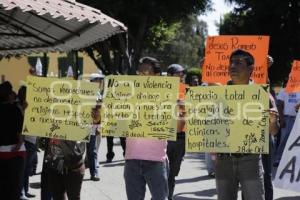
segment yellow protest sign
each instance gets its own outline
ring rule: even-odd
[[[186,152],[216,152],[239,153],[268,153],[269,125],[269,115],[268,111],[269,107],[268,85],[231,85],[229,86],[190,87],[186,95],[186,106],[187,116],[186,123],[187,127]]]
[[[176,102],[178,98],[179,84],[179,78],[173,77],[145,76],[108,76],[105,80],[104,100],[102,106],[101,118],[102,128],[101,133],[105,136],[127,137],[146,138],[154,138],[161,139],[176,140]]]
[[[26,81],[27,85],[27,92],[26,99],[28,103],[28,106],[25,111],[25,116],[23,128],[23,134],[28,135],[78,141],[87,141],[89,137],[90,126],[92,122],[91,113],[91,109],[95,106],[97,97],[96,94],[98,90],[98,84],[83,81],[67,80],[63,80],[55,78],[48,78],[28,76]]]

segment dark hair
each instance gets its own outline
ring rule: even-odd
[[[233,51],[230,56],[230,60],[231,60],[233,56],[243,56],[247,64],[247,66],[250,66],[254,64],[255,60],[253,56],[253,55],[246,51],[240,49],[236,49],[238,50]]]
[[[11,83],[8,81],[6,81],[1,84],[0,85],[0,102],[2,102],[8,100],[10,95],[11,95],[12,91],[13,92]]]
[[[25,87],[24,85],[20,87],[18,91],[18,94],[17,95],[20,102],[21,103],[25,102],[26,98],[26,85]]]
[[[160,73],[161,75],[161,70],[160,65],[158,60],[152,57],[142,57],[139,61],[140,66],[142,64],[150,64],[152,66],[153,70],[153,71],[155,74]]]

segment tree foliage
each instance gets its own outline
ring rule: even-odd
[[[110,39],[100,43],[96,44],[91,47],[86,49],[89,55],[99,67],[106,73],[111,73],[116,74],[120,72],[126,72],[127,68],[132,72],[134,72],[145,45],[157,46],[159,44],[164,46],[172,36],[172,30],[168,32],[167,30],[160,32],[157,30],[163,30],[163,28],[172,28],[172,25],[176,27],[176,22],[192,14],[199,14],[210,8],[210,0],[191,0],[187,1],[177,0],[149,0],[145,1],[137,0],[78,0],[78,2],[100,9],[102,12],[122,22],[128,27],[128,32],[129,33],[115,36]],[[96,50],[97,54],[94,53]]]
[[[274,58],[275,62],[270,70],[270,77],[273,82],[283,80],[289,75],[291,63],[293,59],[300,59],[300,2],[297,0],[266,0],[262,1],[250,0],[228,0],[228,2],[234,3],[235,7],[234,11],[226,15],[220,25],[220,34],[251,34],[270,35],[270,45],[269,54]]]
[[[163,44],[165,45],[153,46],[147,46],[145,53],[152,56],[159,58],[165,66],[174,63],[178,63],[187,68],[194,67],[200,67],[200,61],[203,57],[204,51],[205,39],[207,36],[207,24],[203,21],[199,21],[196,15],[191,15],[186,18],[182,19],[179,23],[176,23],[176,28],[173,33],[175,33],[171,39],[167,41],[166,39],[164,43],[160,42],[156,44]],[[172,28],[167,30],[173,30]]]

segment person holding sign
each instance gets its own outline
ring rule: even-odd
[[[127,196],[128,200],[143,200],[145,196],[146,188],[146,183],[148,186],[153,200],[167,200],[168,194],[168,186],[167,163],[167,156],[166,154],[167,142],[164,140],[137,138],[126,138],[126,144],[125,159],[124,176]],[[145,57],[140,60],[140,64],[138,70],[139,74],[143,76],[149,76],[160,75],[161,71],[158,61],[154,58],[149,57]]]
[[[184,105],[185,91],[186,85],[182,82],[184,82],[184,78],[185,72],[184,74],[184,69],[181,65],[177,64],[173,64],[168,67],[167,71],[168,75],[168,76],[172,76],[179,77],[180,79],[180,87],[178,103],[178,108],[179,114],[178,112],[177,131],[177,137],[176,141],[168,141],[167,152],[168,157],[169,161],[169,175],[168,179],[169,193],[169,197],[168,195],[169,200],[172,200],[175,186],[175,177],[178,176],[183,158],[185,154],[185,120],[183,119],[185,115],[185,109]]]
[[[239,184],[241,184],[242,192],[245,200],[265,200],[265,196],[262,169],[261,156],[257,154],[223,153],[218,153],[216,161],[216,184],[218,196],[218,200],[236,200]],[[254,57],[249,52],[238,49],[231,53],[229,61],[229,74],[231,79],[227,84],[238,85],[249,85],[250,79],[254,66]],[[277,124],[277,116],[275,111],[270,111],[270,125],[269,129],[270,133],[276,133],[278,129]]]
[[[23,116],[21,111],[15,101],[11,83],[5,80],[0,86],[0,119],[2,132],[0,135],[0,189],[1,199],[10,200],[15,200],[20,199],[21,191],[22,187],[23,177],[25,162],[26,152],[21,133],[22,132]]]
[[[45,161],[48,165],[47,169],[49,174],[48,181],[49,186],[49,190],[53,196],[53,200],[65,200],[65,196],[67,196],[69,200],[80,200],[80,196],[82,183],[85,171],[84,158],[85,148],[86,144],[83,142],[70,141],[57,139],[50,139],[47,149],[45,157]]]
[[[265,196],[265,200],[273,200],[273,193],[272,174],[272,161],[273,147],[273,143],[272,134],[270,134],[269,137],[269,154],[262,154],[262,161],[264,173],[264,182]],[[268,84],[270,84],[270,104],[272,104],[276,112],[278,112],[276,105],[276,96],[274,91],[271,86],[269,79],[267,80]],[[274,62],[273,58],[269,55],[267,57],[267,63],[268,69],[271,67]]]
[[[92,182],[93,181],[100,181],[98,169],[99,168],[98,161],[98,152],[100,144],[101,138],[100,133],[98,130],[98,126],[99,128],[101,119],[100,117],[100,113],[102,98],[102,96],[99,91],[99,93],[97,93],[97,103],[101,104],[99,105],[98,105],[92,109],[91,115],[93,119],[93,122],[90,133],[90,138],[88,143],[87,144],[87,154],[88,164],[87,162],[90,172]],[[90,82],[98,82],[101,87],[101,83],[102,84],[104,76],[100,74],[95,73],[90,75]]]

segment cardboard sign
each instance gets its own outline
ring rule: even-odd
[[[300,92],[300,61],[296,60],[294,60],[293,63],[292,68],[290,73],[288,82],[286,87],[285,90],[287,93]]]
[[[55,78],[47,78],[28,76],[27,79],[27,92],[26,99],[28,103],[28,106],[25,111],[25,116],[23,128],[23,134],[28,135],[51,138],[78,141],[88,141],[90,128],[92,123],[91,113],[92,107],[94,107],[96,103],[96,94],[99,89],[97,84],[83,81],[67,80],[63,80]]]
[[[174,117],[177,107],[176,102],[178,98],[179,84],[179,78],[175,77],[143,76],[108,76],[105,80],[105,87],[104,100],[102,106],[101,118],[102,120],[102,128],[101,133],[105,136],[125,137],[146,138],[154,138],[161,139],[176,140],[176,116]]]
[[[268,153],[269,125],[269,102],[268,85],[230,85],[228,86],[190,87],[186,95],[186,113],[187,117],[186,124],[187,128],[186,149],[187,152],[211,152],[234,153],[251,153],[255,154]]]
[[[249,36],[227,35],[223,35],[221,36],[216,36],[208,37],[206,41],[205,54],[205,58],[204,63],[202,67],[202,78],[203,82],[212,83],[220,83],[225,85],[230,78],[229,77],[228,69],[229,65],[229,59],[232,52],[237,49],[241,49],[247,51],[253,55],[255,59],[254,70],[251,79],[256,83],[261,84],[265,84],[267,80],[267,58],[269,43],[269,36]]]
[[[294,125],[287,142],[284,151],[279,165],[277,171],[274,182],[274,185],[279,188],[300,192],[300,137],[300,112],[298,112]]]

